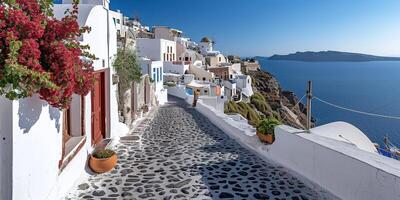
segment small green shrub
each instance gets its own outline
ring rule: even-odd
[[[257,131],[262,134],[266,134],[266,135],[270,134],[274,134],[274,130],[275,126],[281,125],[281,122],[276,119],[272,117],[269,117],[262,120],[257,127]]]
[[[109,158],[116,154],[113,150],[107,149],[99,149],[101,150],[97,150],[93,153],[93,157],[100,159],[107,158]]]
[[[173,82],[167,82],[163,84],[166,86],[169,87],[174,87],[177,85]]]
[[[232,101],[229,101],[225,106],[224,112],[227,113],[231,114],[233,113],[237,113],[241,115],[247,119],[249,124],[256,126],[260,120],[261,118],[261,117],[251,105],[247,103],[241,102],[236,103]]]
[[[229,102],[225,105],[224,112],[227,113],[238,113],[238,107],[236,103],[232,101],[227,101]]]
[[[141,80],[142,72],[141,74],[141,69],[137,55],[135,51],[131,50],[128,48],[121,48],[119,49],[118,49],[116,57],[114,61],[113,65],[119,77],[118,90],[118,106],[119,110],[123,110],[124,106],[124,96],[125,92],[131,89],[131,85],[133,81],[137,82]]]
[[[272,112],[272,110],[271,106],[267,103],[265,98],[262,94],[258,93],[254,93],[251,97],[251,102],[257,109],[257,110],[261,112],[265,115],[267,115]]]

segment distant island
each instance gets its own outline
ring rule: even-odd
[[[308,51],[306,52],[297,52],[292,54],[284,55],[274,55],[268,58],[270,60],[288,60],[293,61],[316,62],[341,62],[339,61],[348,62],[356,62],[379,61],[400,61],[400,57],[386,57],[363,54],[346,52],[332,51],[326,51],[314,52]]]

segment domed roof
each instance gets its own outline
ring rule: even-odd
[[[319,135],[325,137],[353,144],[354,145],[360,149],[366,151],[373,153],[377,153],[377,150],[374,145],[368,137],[360,130],[356,127],[348,123],[344,122],[332,122],[334,123],[330,123],[310,129],[311,133]]]
[[[201,40],[201,42],[206,43],[210,43],[213,41],[211,39],[207,37],[203,37]]]

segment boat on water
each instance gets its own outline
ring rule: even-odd
[[[392,158],[398,160],[400,160],[400,148],[395,145],[390,141],[388,136],[385,136],[384,138],[384,142],[385,146],[384,147],[380,147],[380,145],[376,143],[374,143],[375,146],[380,154],[384,156]]]

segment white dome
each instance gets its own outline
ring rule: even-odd
[[[362,150],[374,153],[378,153],[377,150],[374,145],[368,137],[360,130],[354,126],[348,123],[344,122],[335,122],[324,125],[313,128],[310,130],[312,134],[314,134],[325,137],[352,144]]]

